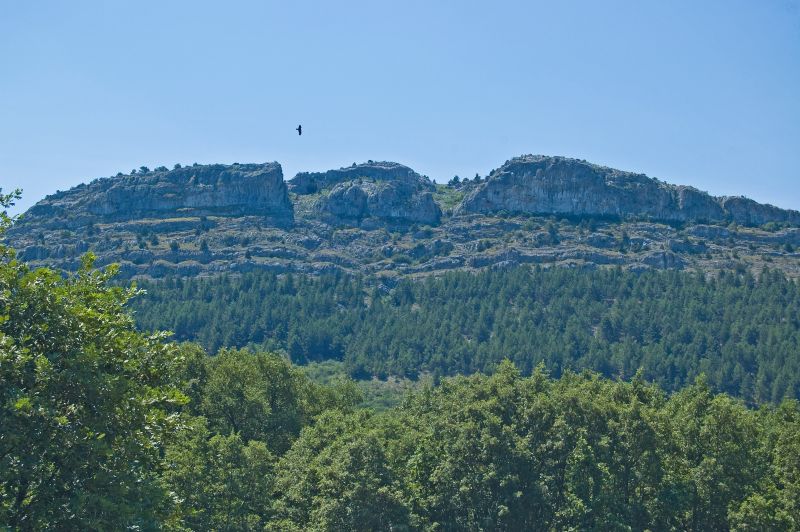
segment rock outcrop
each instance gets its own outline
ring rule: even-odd
[[[591,164],[581,160],[535,155],[527,155],[509,160],[489,176],[486,181],[469,193],[456,210],[456,214],[482,213],[489,214],[504,211],[511,213],[607,216],[620,218],[641,217],[670,222],[703,221],[715,222],[732,221],[747,225],[758,225],[770,222],[800,223],[800,212],[782,209],[743,198],[716,198],[691,187],[670,185],[646,176]]]
[[[367,220],[375,220],[405,223],[436,224],[440,222],[441,210],[431,196],[436,187],[432,182],[402,164],[388,162],[371,162],[350,167],[319,173],[301,173],[289,182],[289,189],[300,195],[319,194],[313,210],[325,220],[335,224],[358,225]]]
[[[788,222],[794,224],[800,223],[800,213],[792,210],[786,210],[767,204],[761,204],[749,198],[737,196],[738,197],[723,197],[718,200],[727,215],[728,218],[742,225],[762,225],[771,222]]]
[[[294,210],[289,199],[281,168],[277,162],[264,164],[202,165],[98,179],[88,184],[49,196],[32,207],[25,216],[25,224],[39,222],[42,226],[67,228],[83,226],[88,223],[153,218],[166,218],[207,215],[231,216],[254,215],[262,216],[280,225],[291,224]]]
[[[369,161],[369,162],[322,172],[300,172],[288,183],[289,191],[302,195],[312,194],[326,189],[330,189],[340,183],[361,179],[377,181],[398,181],[423,184],[429,191],[434,191],[434,185],[407,166],[393,162],[377,162]]]

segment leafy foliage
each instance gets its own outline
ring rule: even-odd
[[[254,529],[264,525],[270,516],[271,491],[273,480],[274,456],[268,449],[265,443],[257,440],[244,441],[238,433],[226,435],[212,433],[206,426],[203,418],[197,418],[189,431],[183,432],[182,437],[166,453],[163,479],[165,486],[177,496],[177,502],[168,521],[171,527],[195,530],[243,530]]]
[[[157,479],[157,466],[169,435],[182,427],[178,411],[186,399],[173,380],[177,359],[174,347],[165,343],[163,334],[144,335],[136,331],[134,321],[123,306],[136,291],[107,285],[113,271],[92,271],[92,256],[87,256],[79,273],[66,278],[49,270],[30,271],[15,259],[13,251],[3,247],[0,265],[0,526],[23,529],[115,529],[129,527],[152,528],[163,514],[165,495]]]
[[[167,521],[171,527],[198,530],[241,530],[262,529],[272,518],[274,468],[277,458],[287,452],[302,430],[326,412],[333,410],[344,415],[351,412],[362,398],[353,382],[342,382],[326,386],[314,383],[300,370],[278,355],[237,350],[224,350],[214,357],[207,357],[197,346],[185,344],[180,347],[186,361],[181,371],[181,380],[187,383],[194,403],[187,406],[188,413],[193,415],[189,428],[167,450],[162,469],[163,484],[174,496],[175,503]]]
[[[509,530],[728,530],[734,527],[764,529],[791,529],[798,521],[792,485],[778,479],[776,465],[794,457],[787,448],[770,455],[767,451],[773,438],[792,438],[798,423],[776,423],[775,415],[798,416],[798,403],[786,402],[778,409],[751,410],[726,395],[714,395],[702,380],[669,398],[660,389],[637,378],[630,383],[609,381],[592,374],[567,374],[555,381],[539,370],[526,379],[509,363],[504,363],[494,375],[449,379],[412,396],[402,407],[377,415],[361,412],[345,415],[330,411],[302,435],[276,465],[274,518],[281,529],[336,530],[340,529]],[[786,469],[796,475],[797,464]]]

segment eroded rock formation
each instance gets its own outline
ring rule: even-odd
[[[300,195],[319,194],[313,210],[331,223],[344,224],[359,224],[366,220],[374,219],[404,223],[438,224],[442,213],[431,194],[435,189],[435,184],[404,165],[390,162],[369,162],[350,167],[318,173],[301,173],[289,182],[289,189]]]
[[[49,227],[76,227],[92,222],[129,220],[143,218],[172,218],[184,216],[213,215],[235,216],[248,215],[262,216],[280,225],[290,224],[293,217],[293,208],[288,196],[281,167],[277,162],[264,164],[200,165],[167,170],[97,179],[91,183],[49,196],[35,205],[26,215],[26,223],[37,222]]]
[[[527,155],[509,160],[469,194],[457,209],[456,214],[480,213],[489,214],[505,211],[509,213],[582,215],[620,217],[642,217],[671,222],[700,221],[734,221],[741,224],[756,225],[772,222],[800,223],[800,213],[763,204],[744,198],[733,197],[717,198],[691,187],[670,185],[644,175],[603,167],[575,159],[534,155]]]

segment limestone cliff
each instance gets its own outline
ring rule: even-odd
[[[277,162],[264,164],[201,165],[98,179],[90,183],[49,196],[38,203],[26,213],[24,223],[65,228],[79,227],[88,223],[139,219],[143,218],[209,215],[227,216],[260,215],[281,225],[291,224],[294,210],[289,199],[281,168]]]
[[[641,217],[670,222],[701,221],[715,222],[732,221],[746,225],[759,225],[769,222],[800,223],[800,213],[760,204],[745,198],[716,198],[691,187],[670,185],[640,174],[627,172],[591,164],[581,160],[537,155],[527,155],[509,160],[466,196],[457,209],[456,214],[482,213],[487,214],[505,211],[511,213],[583,215],[619,217]]]

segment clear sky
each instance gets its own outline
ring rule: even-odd
[[[280,161],[287,179],[302,170],[324,170],[370,159],[399,161],[439,181],[489,172],[510,157],[526,153],[564,155],[647,174],[673,183],[690,184],[716,195],[745,195],[783,207],[800,209],[800,4],[797,0],[651,1],[415,1],[153,1],[0,1],[0,187],[24,187],[23,208],[51,192],[136,167],[195,163]],[[293,130],[300,122],[305,130],[301,138]]]

